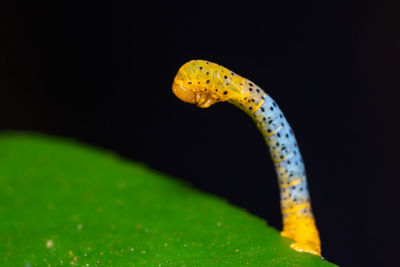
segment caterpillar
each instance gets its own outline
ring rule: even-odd
[[[207,108],[216,103],[226,101],[238,107],[247,113],[253,120],[262,134],[268,146],[270,155],[274,164],[280,188],[280,200],[283,225],[281,235],[294,241],[290,246],[294,250],[313,254],[321,256],[320,240],[313,214],[307,184],[305,166],[294,134],[284,115],[274,100],[253,82],[248,80],[220,65],[205,60],[193,60],[186,63],[180,68],[173,81],[172,90],[176,97],[185,102],[197,105],[202,108]]]

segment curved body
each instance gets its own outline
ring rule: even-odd
[[[176,76],[173,83],[173,91],[177,97],[186,102],[205,108],[217,102],[228,101],[246,112],[254,121],[264,137],[268,147],[278,178],[280,188],[281,208],[283,220],[283,230],[280,234],[295,241],[290,247],[298,251],[321,255],[319,235],[312,212],[306,177],[305,167],[293,132],[282,112],[273,99],[254,83],[217,64],[201,60],[194,60],[188,62],[181,67]]]

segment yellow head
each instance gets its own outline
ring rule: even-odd
[[[183,101],[188,103],[195,104],[200,107],[206,108],[217,102],[221,102],[230,99],[237,90],[233,77],[235,74],[227,69],[214,63],[202,60],[193,60],[184,64],[179,70],[173,81],[172,88],[174,94]]]

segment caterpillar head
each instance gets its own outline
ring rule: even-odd
[[[206,108],[218,102],[229,100],[227,93],[216,87],[219,85],[218,80],[219,75],[218,68],[221,68],[216,64],[202,60],[193,60],[184,64],[179,70],[173,81],[172,90],[176,97],[185,102],[195,104],[200,107]]]

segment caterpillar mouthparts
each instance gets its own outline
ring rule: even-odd
[[[196,92],[191,89],[186,88],[178,84],[174,81],[172,86],[172,90],[176,97],[183,101],[187,103],[195,104],[199,107],[203,108],[207,108],[217,102],[217,100],[209,93],[202,91],[198,91]]]
[[[200,100],[198,101],[197,102],[197,106],[203,108],[207,108],[211,106],[212,105],[217,102],[214,97],[209,94],[205,94],[201,92],[200,92],[195,96]]]

